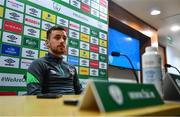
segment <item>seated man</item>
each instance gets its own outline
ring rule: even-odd
[[[41,93],[45,93],[64,94],[80,94],[82,90],[82,88],[79,82],[76,71],[75,67],[63,61],[63,59],[62,55],[66,53],[66,47],[67,35],[63,27],[58,26],[54,26],[47,31],[47,37],[46,44],[48,48],[48,53],[46,56],[33,61],[28,70],[26,74],[27,88],[27,94],[30,95],[35,95]]]

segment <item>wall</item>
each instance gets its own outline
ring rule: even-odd
[[[158,47],[157,30],[153,27],[148,24],[135,16],[119,6],[110,0],[109,3],[109,11],[110,21],[109,25],[111,25],[112,24],[111,19],[115,19],[121,23],[122,23],[135,30],[138,31],[143,34],[151,38],[150,42],[146,41],[147,42],[143,43],[141,50],[141,54],[144,53],[145,47],[150,45]],[[108,69],[109,78],[112,79],[118,79],[122,78],[134,80],[133,76],[131,72],[131,70],[123,69],[117,69],[111,66],[110,65]],[[137,72],[139,76],[139,80],[140,78],[142,82],[142,76],[141,72]],[[149,35],[145,32],[149,31],[152,32],[152,35]],[[120,27],[118,28],[123,28],[121,27]]]
[[[116,18],[121,22],[122,22],[127,25],[140,32],[147,36],[149,36],[151,39],[151,45],[157,47],[158,47],[158,38],[157,29],[156,29],[150,25],[140,19],[119,6],[112,1],[110,0],[109,3],[109,15]],[[150,35],[149,33],[150,31]]]
[[[167,52],[167,63],[172,65],[173,66],[177,67],[180,71],[180,50],[178,50],[175,48],[171,46],[167,46],[166,50]],[[168,72],[171,73],[179,75],[179,73],[173,68],[168,68]]]

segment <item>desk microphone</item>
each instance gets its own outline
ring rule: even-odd
[[[164,67],[169,68],[171,67],[177,70],[180,75],[180,72],[176,67],[169,64],[165,64]]]
[[[136,79],[136,82],[139,83],[137,73],[136,75],[134,67],[130,59],[127,55],[121,53],[121,54],[118,52],[116,52],[112,51],[111,55],[116,57],[123,56],[127,59],[128,59],[129,62],[132,68],[133,73]]]

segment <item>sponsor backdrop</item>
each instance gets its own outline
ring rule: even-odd
[[[22,94],[26,92],[26,86],[25,79],[22,78],[27,69],[34,59],[44,56],[47,52],[47,47],[45,46],[46,32],[49,28],[55,25],[59,25],[63,26],[67,30],[68,36],[68,54],[64,56],[64,60],[76,66],[77,71],[82,83],[88,79],[91,78],[107,80],[107,46],[108,16],[108,0],[0,0],[0,94]]]

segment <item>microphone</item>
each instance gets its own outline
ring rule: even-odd
[[[111,55],[116,57],[123,56],[127,59],[128,59],[129,62],[132,68],[133,73],[135,77],[137,83],[139,83],[137,73],[136,75],[134,67],[130,59],[127,55],[121,53],[121,54],[118,52],[113,51],[112,50]]]
[[[169,68],[171,67],[177,70],[180,75],[180,72],[176,67],[169,64],[165,64],[164,67]]]

